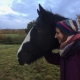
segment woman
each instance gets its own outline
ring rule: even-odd
[[[60,46],[59,53],[52,53],[52,52],[44,56],[47,61],[52,64],[59,65],[60,65],[60,80],[80,80],[80,35],[78,31],[78,27],[79,27],[77,22],[76,21],[67,19],[68,20],[62,20],[64,21],[57,22],[56,26],[56,30],[55,39],[56,37],[61,45]]]

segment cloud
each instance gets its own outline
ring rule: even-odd
[[[19,28],[26,28],[27,26],[26,22],[30,22],[29,21],[24,19],[24,18],[17,18],[16,16],[15,19],[13,21],[12,18],[11,19],[8,19],[8,17],[5,16],[3,17],[4,16],[0,17],[0,29],[2,29],[2,28],[4,29],[4,28],[19,29]],[[12,17],[12,16],[11,16]],[[14,16],[13,17],[14,17]],[[9,17],[10,18],[10,17]],[[4,27],[5,26],[5,27]]]
[[[75,19],[76,15],[76,14],[80,14],[80,11],[79,13],[80,9],[80,5],[79,7],[80,3],[80,0],[75,1],[77,0],[64,0],[66,1],[62,0],[46,0],[45,4],[44,5],[45,9],[50,10],[54,13],[57,13],[66,17]]]
[[[39,8],[38,4],[41,4],[44,8],[45,9],[46,9],[53,12],[53,13],[57,13],[66,17],[75,19],[76,15],[79,14],[80,14],[80,8],[79,4],[80,6],[80,2],[79,0],[75,1],[77,0],[64,0],[66,1],[62,0],[1,0],[0,3],[0,25],[2,29],[3,27],[6,28],[26,28],[27,24],[31,21],[35,20],[38,16],[37,12],[37,8],[38,10]]]
[[[62,0],[60,0],[62,1],[57,4],[58,8],[57,6],[55,10],[57,11],[54,11],[62,15],[67,17],[72,18],[74,19],[76,16],[76,14],[79,14],[80,9],[79,4],[80,6],[80,1],[79,0],[75,1],[77,0],[65,0],[65,2]],[[73,3],[74,1],[74,5]],[[53,10],[53,9],[52,8],[52,10]]]

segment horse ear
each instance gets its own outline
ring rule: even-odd
[[[46,11],[39,3],[39,8],[41,15],[45,15]]]
[[[37,8],[37,12],[40,17],[40,12]]]
[[[39,16],[42,20],[46,22],[48,19],[48,13],[39,3],[39,9],[38,13],[39,11]]]
[[[44,10],[42,6],[39,4],[39,8],[41,10],[39,11]]]

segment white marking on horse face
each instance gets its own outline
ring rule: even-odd
[[[30,33],[32,29],[31,27],[31,29],[22,43],[18,50],[17,54],[21,51],[23,44],[30,41]]]

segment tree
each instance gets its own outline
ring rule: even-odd
[[[80,26],[80,14],[78,15],[77,16],[77,20],[79,23],[79,28]]]
[[[28,33],[35,23],[34,19],[33,21],[28,23],[27,28],[25,30],[26,33]]]

